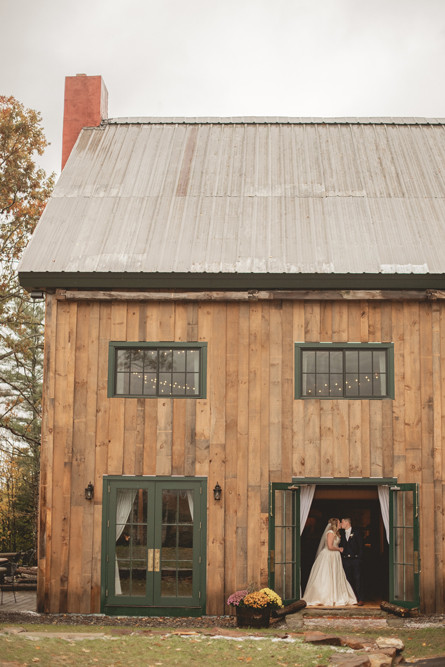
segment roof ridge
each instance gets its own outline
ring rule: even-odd
[[[272,116],[248,116],[214,117],[209,116],[197,117],[173,117],[120,117],[104,119],[101,125],[117,124],[121,125],[130,124],[225,124],[290,124],[310,124],[325,125],[329,124],[364,125],[445,125],[445,118],[409,117],[298,117]]]

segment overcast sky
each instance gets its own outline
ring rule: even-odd
[[[0,94],[11,95],[42,114],[45,133],[51,145],[39,163],[48,171],[60,171],[64,76],[80,73],[102,75],[109,92],[109,116],[206,115],[363,116],[412,116],[445,117],[445,0],[0,0]]]

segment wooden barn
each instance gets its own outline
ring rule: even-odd
[[[39,611],[148,615],[228,614],[227,596],[249,584],[272,586],[287,602],[300,599],[327,517],[349,515],[365,536],[365,602],[375,604],[383,600],[429,612],[444,612],[445,347],[445,120],[416,118],[107,118],[106,90],[100,77],[76,76],[65,80],[64,170],[18,269],[22,286],[46,298],[45,376],[41,468],[38,603]]]

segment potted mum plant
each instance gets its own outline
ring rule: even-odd
[[[270,614],[272,608],[280,608],[283,606],[281,598],[276,592],[269,588],[262,588],[264,589],[250,591],[247,589],[237,591],[228,597],[227,604],[235,608],[238,627],[268,627],[270,622]]]

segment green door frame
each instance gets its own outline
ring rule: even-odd
[[[270,483],[269,524],[269,587],[274,588],[276,577],[276,540],[277,532],[283,525],[276,523],[276,494],[291,490],[295,493],[296,505],[293,510],[298,515],[292,522],[292,527],[296,543],[293,551],[296,559],[292,558],[295,578],[292,588],[297,596],[301,595],[300,588],[300,534],[299,503],[300,487],[314,484],[318,486],[388,486],[390,490],[390,506],[389,510],[390,524],[389,562],[390,576],[390,601],[397,605],[412,608],[420,606],[420,580],[418,502],[418,488],[416,484],[397,484],[397,478],[324,478],[309,477],[305,478],[293,478],[291,483]],[[412,513],[402,526],[394,520],[396,512],[395,507],[394,494],[400,492],[411,493],[412,499],[408,506],[412,509]],[[400,568],[413,573],[410,601],[396,596],[394,588],[397,577],[404,581]],[[404,540],[404,544],[408,542],[408,548],[403,550],[403,559],[396,555],[397,542],[396,537],[397,531],[405,535],[412,530],[412,539]],[[286,600],[286,604],[292,602],[296,598]],[[409,558],[408,563],[404,558]]]
[[[277,592],[282,598],[284,604],[289,604],[300,597],[300,491],[299,487],[288,483],[271,483],[269,494],[269,550],[268,557],[269,587]],[[281,581],[278,585],[278,576]]]
[[[389,507],[390,521],[390,602],[396,605],[411,609],[420,607],[420,584],[419,527],[418,484],[410,484],[396,484],[390,487]]]
[[[101,612],[109,615],[176,616],[201,616],[205,614],[206,606],[206,532],[207,480],[201,477],[135,476],[113,476],[104,476],[103,483],[103,512],[101,568]],[[162,490],[180,490],[190,489],[194,490],[193,528],[193,563],[192,594],[190,598],[172,597],[161,596],[162,555],[158,567],[155,567],[155,552],[162,554],[161,549],[162,533]],[[147,596],[116,596],[114,591],[116,503],[117,488],[138,489],[145,488],[147,492],[147,507],[150,514],[150,521],[147,517],[147,554],[145,558],[147,569]],[[148,562],[147,558],[153,558],[152,564]]]

